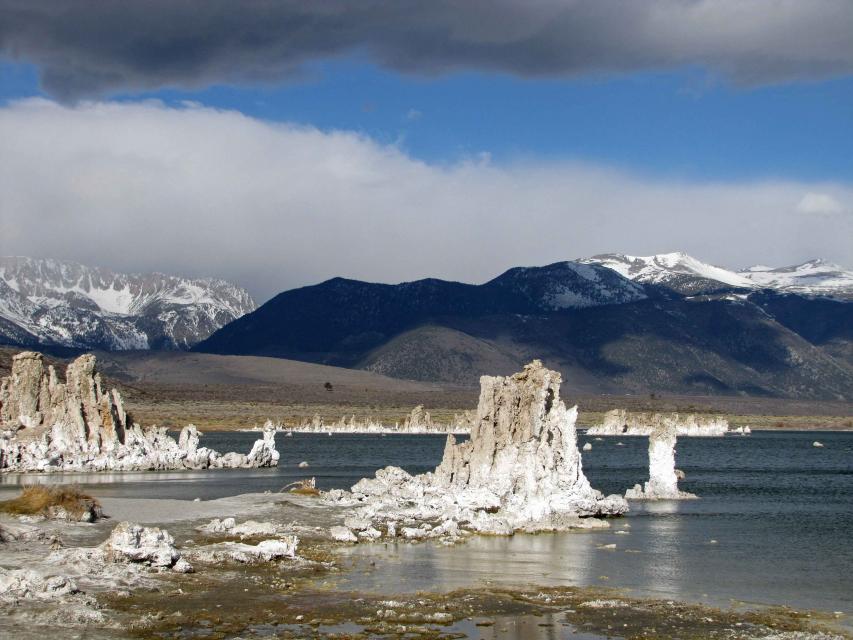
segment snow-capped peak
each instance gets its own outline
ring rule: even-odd
[[[714,285],[750,289],[755,287],[754,283],[744,276],[732,271],[703,262],[682,252],[673,252],[648,256],[635,256],[623,254],[603,254],[580,260],[583,263],[600,265],[611,269],[632,280],[647,284],[663,285],[683,293],[694,293]]]
[[[0,263],[0,318],[16,325],[42,343],[88,348],[127,349],[142,349],[156,346],[168,348],[187,348],[226,323],[255,309],[255,303],[246,291],[225,281],[211,278],[189,279],[156,273],[142,274],[125,274],[65,261],[24,257],[2,257]]]
[[[758,265],[740,271],[740,275],[748,279],[758,287],[805,295],[817,295],[837,297],[847,299],[853,298],[853,272],[838,265],[819,259],[813,259],[801,264],[776,268]]]

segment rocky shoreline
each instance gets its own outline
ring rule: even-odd
[[[0,545],[0,585],[0,632],[31,640],[58,624],[72,633],[84,631],[98,638],[209,637],[212,632],[223,637],[270,635],[281,638],[332,638],[346,630],[347,638],[377,638],[448,639],[489,627],[499,630],[528,620],[531,638],[547,638],[555,626],[586,633],[586,637],[707,639],[720,636],[736,640],[850,640],[833,616],[778,607],[720,609],[703,605],[637,597],[606,587],[482,586],[445,591],[409,593],[357,592],[329,588],[341,575],[382,569],[372,562],[354,562],[338,552],[350,546],[329,536],[329,526],[347,513],[312,498],[282,494],[255,494],[202,503],[187,502],[184,509],[164,524],[42,522],[23,526],[0,517],[0,529],[16,531]],[[313,516],[298,525],[292,518],[307,509]],[[140,513],[148,520],[158,517],[150,509]],[[210,519],[211,513],[241,514]],[[118,501],[106,502],[108,512]]]
[[[323,589],[326,579],[345,570],[373,570],[341,561],[354,544],[458,544],[474,536],[603,529],[628,511],[630,500],[670,500],[696,497],[679,490],[675,456],[678,421],[661,416],[649,436],[649,481],[621,495],[606,496],[592,487],[584,474],[576,427],[577,407],[567,408],[560,397],[561,376],[535,360],[514,376],[483,376],[477,414],[470,416],[470,438],[460,443],[449,433],[441,462],[433,471],[414,476],[397,467],[386,467],[344,491],[247,494],[216,500],[106,499],[89,521],[68,521],[50,510],[31,516],[0,515],[0,630],[34,638],[53,625],[98,630],[103,637],[207,636],[211,628],[220,633],[259,633],[258,623],[282,637],[327,637],[343,626],[352,637],[456,638],[472,615],[498,620],[508,611],[538,617],[558,614],[566,624],[593,634],[656,638],[662,629],[682,638],[707,638],[710,631],[736,639],[821,640],[846,638],[789,614],[726,612],[693,605],[627,598],[616,591],[574,588],[465,590],[451,594],[356,594]],[[91,355],[71,363],[63,384],[51,367],[44,371],[39,354],[25,353],[16,358],[12,374],[0,384],[0,414],[6,427],[0,458],[6,471],[116,470],[257,467],[277,465],[276,427],[269,423],[249,454],[220,454],[199,446],[199,432],[190,424],[175,441],[161,429],[144,430],[129,419],[117,391],[104,392]],[[430,424],[428,414],[418,409],[410,424]],[[616,614],[625,623],[617,632],[608,623]]]

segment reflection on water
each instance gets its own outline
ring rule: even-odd
[[[452,548],[431,544],[382,544],[353,546],[348,552],[358,559],[383,558],[376,571],[349,574],[341,578],[354,586],[383,592],[462,587],[489,581],[502,584],[585,585],[625,587],[640,595],[721,603],[734,599],[853,613],[853,433],[822,433],[823,450],[813,448],[814,433],[757,433],[749,437],[679,440],[678,466],[687,473],[683,488],[700,496],[699,501],[632,503],[628,516],[614,522],[610,531],[564,534],[518,535],[510,538],[478,537]],[[203,499],[277,489],[296,479],[315,474],[320,488],[347,487],[385,465],[396,464],[415,474],[433,468],[441,458],[443,436],[380,436],[295,434],[292,438],[278,437],[282,457],[279,469],[117,474],[74,474],[35,476],[0,476],[0,494],[14,492],[21,481],[78,482],[95,495]],[[612,438],[593,442],[593,450],[583,454],[584,469],[593,485],[607,492],[619,492],[647,478],[646,438],[625,438],[621,447]],[[209,433],[204,444],[220,450],[249,450],[256,433]],[[305,470],[297,466],[303,459],[311,465]]]
[[[639,584],[645,584],[648,591],[663,594],[685,594],[691,585],[683,583],[683,576],[679,563],[679,547],[682,540],[682,519],[675,517],[668,517],[678,513],[679,506],[678,501],[649,502],[646,506],[646,512],[654,516],[645,521],[646,527],[637,527],[638,531],[629,533],[628,537],[633,533],[632,543],[641,536],[647,538],[647,545],[644,551],[647,556],[639,566],[643,573],[638,579]]]
[[[582,633],[567,621],[563,614],[546,614],[541,616],[525,615],[520,615],[509,617],[498,617],[487,622],[475,620],[464,620],[457,623],[447,630],[453,632],[464,633],[466,638],[476,640],[601,640],[602,636]]]

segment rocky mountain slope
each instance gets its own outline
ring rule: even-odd
[[[207,337],[218,328],[254,309],[256,305],[245,290],[222,280],[214,279],[188,279],[158,274],[123,274],[104,269],[55,260],[20,257],[2,257],[0,261],[0,341],[4,344],[58,346],[88,349],[122,350],[143,349],[186,349]]]
[[[508,374],[536,356],[561,371],[571,388],[589,392],[624,393],[739,394],[798,398],[853,399],[853,304],[832,298],[796,295],[757,287],[741,275],[710,267],[681,253],[626,267],[633,280],[600,263],[559,263],[545,267],[513,269],[480,286],[434,280],[388,285],[338,279],[281,293],[260,308],[220,329],[196,347],[198,351],[223,354],[264,355],[371,370],[389,376],[410,379],[475,384],[481,374]]]

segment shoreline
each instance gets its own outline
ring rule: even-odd
[[[444,435],[465,436],[470,435],[470,430],[407,431],[395,429],[389,427],[381,430],[361,430],[341,429],[333,427],[325,428],[320,430],[282,427],[276,430],[277,434],[285,433],[322,435],[333,434],[366,435]],[[848,433],[853,432],[853,428],[784,428],[764,426],[760,427],[751,427],[751,432],[796,433]],[[262,432],[263,427],[252,427],[208,428],[208,432],[230,433],[228,432],[255,433]],[[748,435],[731,430],[723,435],[691,436],[679,436],[685,438],[695,437],[708,438],[727,437]],[[614,438],[619,437],[648,437],[640,435],[626,433],[624,434],[594,434],[594,437]],[[580,425],[577,428],[580,435],[587,435],[586,431],[593,427]]]
[[[224,401],[208,399],[172,398],[165,397],[155,401],[129,394],[124,403],[136,421],[145,425],[161,425],[177,429],[191,423],[201,429],[222,431],[249,429],[260,426],[267,420],[294,428],[309,422],[318,414],[326,425],[338,423],[342,417],[348,422],[354,416],[357,422],[372,421],[391,425],[404,423],[415,404],[341,404],[283,403],[264,401]],[[794,413],[794,407],[780,406],[778,412],[768,411],[768,407],[756,407],[756,413],[709,410],[705,407],[680,403],[655,405],[620,403],[612,398],[602,407],[600,399],[594,402],[584,398],[574,398],[571,404],[577,404],[579,409],[578,423],[584,427],[601,424],[607,410],[624,406],[631,412],[650,412],[691,414],[718,417],[728,420],[731,429],[748,426],[753,430],[853,431],[853,403],[838,403],[825,408],[832,413],[822,413],[820,403],[810,403]],[[433,403],[422,402],[436,424],[450,424],[454,417],[475,409],[475,405]],[[235,391],[236,397],[241,397],[242,390]]]
[[[528,580],[510,584],[472,579],[467,586],[390,592],[340,585],[342,577],[395,570],[395,546],[425,543],[393,542],[374,542],[366,555],[348,553],[354,547],[332,541],[315,533],[341,517],[341,509],[317,503],[315,498],[282,494],[248,493],[207,501],[119,498],[105,498],[104,505],[111,519],[91,526],[49,521],[44,527],[87,546],[104,538],[118,521],[133,514],[138,522],[166,527],[183,548],[218,542],[218,537],[194,534],[195,526],[213,517],[232,516],[287,521],[301,533],[300,554],[318,564],[306,571],[285,562],[260,565],[200,565],[195,574],[150,574],[144,584],[117,592],[108,586],[90,591],[109,622],[122,624],[121,628],[94,625],[106,638],[161,637],[179,631],[184,638],[257,633],[274,629],[278,638],[330,638],[344,630],[349,638],[401,637],[429,640],[450,639],[467,632],[471,638],[511,638],[502,634],[526,620],[531,640],[552,638],[554,628],[564,628],[589,639],[620,638],[677,638],[696,640],[723,635],[734,640],[784,636],[806,640],[851,639],[853,631],[847,617],[830,611],[758,602],[731,601],[731,606],[716,606],[693,600],[655,597],[614,585],[543,584]],[[40,624],[37,615],[27,618],[28,637],[36,638],[47,621]],[[14,609],[0,627],[23,632],[13,617],[28,612]],[[446,551],[438,544],[431,545],[431,554]],[[299,522],[290,519],[296,514],[303,514]],[[586,532],[559,535],[593,535]]]

